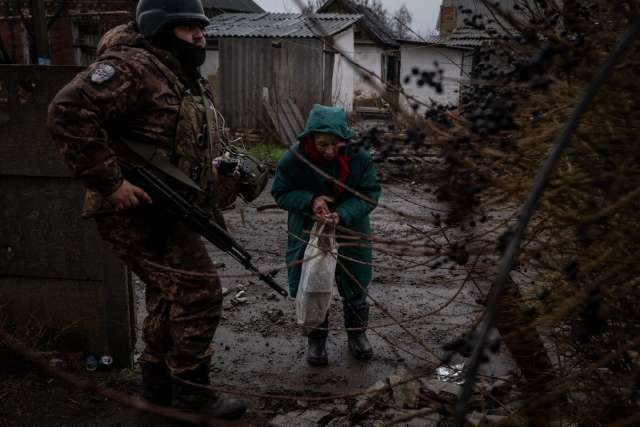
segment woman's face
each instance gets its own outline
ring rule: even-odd
[[[174,27],[174,33],[176,37],[194,45],[198,47],[202,48],[206,47],[206,43],[202,29],[200,24],[190,23],[181,24]]]
[[[343,141],[335,135],[331,134],[323,133],[316,133],[314,136],[314,143],[317,150],[326,160],[333,160],[337,155],[340,147]]]

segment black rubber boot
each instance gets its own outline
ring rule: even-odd
[[[243,400],[220,394],[211,391],[204,388],[195,386],[174,380],[173,385],[173,395],[174,397],[173,406],[177,409],[201,413],[217,418],[228,420],[233,420],[241,417],[246,411],[246,405]],[[181,374],[178,377],[184,380],[198,384],[205,385],[209,385],[208,366],[197,370]]]
[[[143,382],[143,397],[150,402],[159,405],[166,406],[170,406],[172,402],[172,384],[170,375],[165,363],[145,363],[141,365]]]
[[[372,358],[373,354],[372,348],[368,340],[365,332],[368,324],[369,310],[369,306],[366,299],[366,296],[362,295],[352,299],[343,301],[343,306],[345,325],[348,335],[348,346],[351,353],[354,357],[360,360],[368,360]]]
[[[326,345],[328,333],[328,316],[324,322],[317,327],[317,329],[312,329],[308,335],[308,341],[307,362],[313,366],[324,366],[328,364],[328,357],[326,349]]]

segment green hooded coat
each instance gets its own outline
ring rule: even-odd
[[[310,231],[314,223],[311,206],[314,198],[321,195],[335,197],[332,182],[320,175],[297,157],[304,156],[299,143],[283,156],[278,163],[276,174],[271,193],[278,205],[288,211],[288,244],[286,257],[289,287],[292,296],[296,296],[301,272],[301,265],[295,262],[303,259]],[[339,264],[336,269],[336,280],[340,294],[345,298],[350,299],[363,293],[362,289],[367,287],[372,277],[372,250],[366,241],[348,239],[349,246],[339,248]],[[373,163],[367,151],[363,148],[347,145],[346,152],[350,170],[345,183],[349,187],[354,189],[377,203],[381,191]],[[370,235],[369,213],[374,209],[374,205],[344,190],[337,198],[331,208],[340,215],[340,225],[363,235]],[[315,105],[309,117],[304,131],[298,138],[318,132],[334,134],[347,142],[351,139],[352,131],[347,127],[346,113],[340,108]],[[338,168],[335,164],[321,169],[334,178],[338,176]],[[352,242],[361,246],[351,246]]]

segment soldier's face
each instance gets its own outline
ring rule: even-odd
[[[174,34],[179,38],[185,41],[201,48],[206,48],[206,43],[202,29],[199,24],[181,24],[174,27]]]

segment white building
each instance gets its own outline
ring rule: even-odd
[[[350,0],[328,0],[318,9],[317,13],[344,14],[357,14],[362,17],[354,26],[354,61],[363,68],[365,72],[355,72],[354,91],[354,105],[368,105],[373,103],[383,95],[394,103],[397,103],[397,88],[400,82],[400,45],[395,39],[392,32],[369,8],[355,3]]]
[[[469,78],[472,62],[473,42],[467,47],[465,39],[469,34],[460,34],[443,37],[434,37],[421,41],[397,39],[392,30],[367,7],[349,0],[328,0],[317,11],[323,13],[357,13],[363,17],[354,26],[354,36],[355,60],[366,72],[356,72],[354,86],[354,105],[359,106],[377,105],[375,101],[383,98],[390,104],[398,107],[400,111],[414,112],[413,105],[419,105],[415,112],[422,112],[432,103],[451,105],[458,105],[460,98],[460,85]],[[435,71],[442,69],[443,75],[437,75],[442,84],[442,93],[432,86],[420,84],[420,73]],[[418,70],[418,75],[413,74],[414,70]]]

